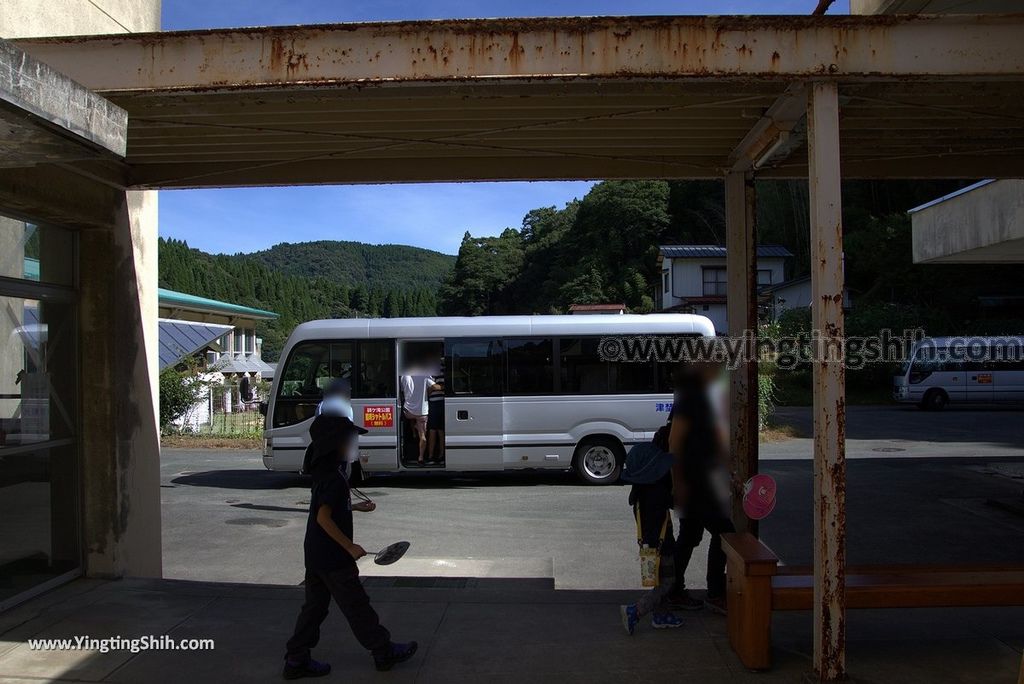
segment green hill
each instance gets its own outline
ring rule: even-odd
[[[264,359],[275,361],[292,329],[301,322],[324,318],[424,316],[436,315],[438,290],[452,269],[455,258],[420,248],[393,245],[377,246],[348,242],[285,243],[254,254],[212,255],[190,247],[184,241],[160,238],[158,258],[160,286],[178,291],[272,311],[280,314],[280,319],[260,324],[256,330],[264,340]]]
[[[345,241],[317,241],[302,243],[282,243],[263,251],[255,252],[245,256],[261,261],[273,270],[290,275],[327,278],[351,285],[361,284],[371,288],[406,291],[422,287],[438,289],[453,269],[455,257],[420,248],[400,245],[374,245]]]

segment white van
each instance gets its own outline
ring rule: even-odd
[[[895,400],[902,403],[914,403],[923,409],[938,410],[950,403],[996,403],[1024,401],[1024,336],[1006,336],[1002,337],[948,337],[926,338],[916,344],[910,359],[904,362],[893,382],[893,395]]]

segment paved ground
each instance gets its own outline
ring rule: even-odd
[[[613,589],[637,586],[639,573],[635,553],[635,532],[626,498],[629,490],[622,486],[594,487],[580,484],[573,475],[564,473],[490,474],[478,477],[416,476],[374,478],[362,490],[380,504],[376,512],[356,515],[355,537],[367,550],[405,538],[414,544],[402,563],[382,569],[365,561],[367,572],[526,577],[554,577],[558,589]],[[162,467],[164,576],[182,579],[298,584],[302,578],[301,547],[309,500],[309,478],[265,471],[257,451],[187,451],[164,449]],[[703,562],[690,569],[695,586],[702,586]]]
[[[474,580],[459,588],[387,587],[378,580],[368,582],[374,604],[397,638],[416,638],[421,650],[411,661],[386,674],[377,674],[335,610],[327,620],[316,655],[331,662],[335,671],[325,681],[366,682],[403,682],[576,683],[669,682],[795,684],[810,668],[810,613],[786,613],[775,620],[775,669],[757,675],[744,670],[729,648],[724,617],[702,613],[688,615],[683,628],[657,633],[644,623],[632,639],[622,631],[617,606],[634,595],[627,591],[558,591],[538,580]],[[278,682],[283,648],[301,602],[300,587],[136,580],[105,582],[82,580],[0,616],[0,684],[25,684],[42,681],[134,683]],[[1012,684],[1016,680],[1024,637],[1024,608],[976,610],[852,611],[847,625],[849,670],[859,684]],[[27,639],[159,635],[215,639],[215,650],[202,652],[32,651]]]
[[[895,456],[910,458],[959,458],[968,457],[991,458],[1024,456],[1024,407],[951,407],[939,412],[923,411],[912,405],[886,405],[882,406],[851,406],[847,408],[847,457],[851,459],[862,458],[891,458]],[[813,457],[813,417],[810,407],[779,407],[772,422],[794,427],[800,438],[760,445],[761,460],[796,459],[809,459]]]
[[[406,561],[388,568],[366,567],[368,573],[495,577],[553,577],[558,589],[624,589],[638,586],[633,531],[624,487],[590,487],[579,484],[571,474],[520,473],[465,477],[390,477],[373,479],[364,490],[381,504],[376,513],[356,515],[356,538],[368,549],[404,538],[414,543]],[[871,457],[851,460],[848,467],[848,516],[849,556],[852,563],[995,561],[1024,562],[1024,519],[990,504],[990,500],[1018,500],[1024,485],[1024,430],[1018,429],[1022,412],[965,410],[930,413],[899,407],[852,407],[848,424],[851,450]],[[308,479],[264,470],[257,452],[164,450],[162,467],[164,568],[167,578],[297,584],[302,577],[301,542],[308,506]],[[789,564],[810,562],[812,482],[809,439],[795,439],[761,446],[767,458],[762,469],[779,480],[779,507],[762,525],[762,535]],[[687,580],[691,587],[703,588],[704,550],[699,549]],[[786,409],[779,416],[809,431],[809,409]]]

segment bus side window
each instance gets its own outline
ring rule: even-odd
[[[514,395],[546,395],[554,392],[554,369],[553,340],[549,338],[536,338],[534,339],[514,339],[505,341],[508,366],[508,393]]]
[[[395,344],[394,340],[363,340],[358,343],[358,357],[359,371],[353,387],[353,398],[392,398],[396,396],[395,379],[395,359],[394,352]]]
[[[609,363],[601,360],[598,353],[598,345],[600,338],[561,338],[560,343],[561,390],[562,394],[607,394],[609,390]]]
[[[502,368],[504,364],[503,345],[501,339],[457,339],[445,341],[446,381],[446,395],[451,396],[502,396]]]

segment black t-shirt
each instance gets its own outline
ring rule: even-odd
[[[322,505],[330,505],[332,519],[342,532],[351,539],[353,538],[353,521],[350,488],[346,478],[337,471],[324,477],[315,480],[311,492],[310,508],[304,544],[305,565],[308,569],[319,571],[330,571],[347,567],[355,563],[351,555],[326,533],[317,520],[317,512]]]
[[[708,395],[707,387],[696,383],[688,383],[679,387],[674,395],[674,401],[670,419],[678,416],[686,418],[689,427],[683,446],[683,458],[684,478],[690,487],[697,488],[709,484],[708,477],[714,466],[719,448],[717,430],[712,407]]]

